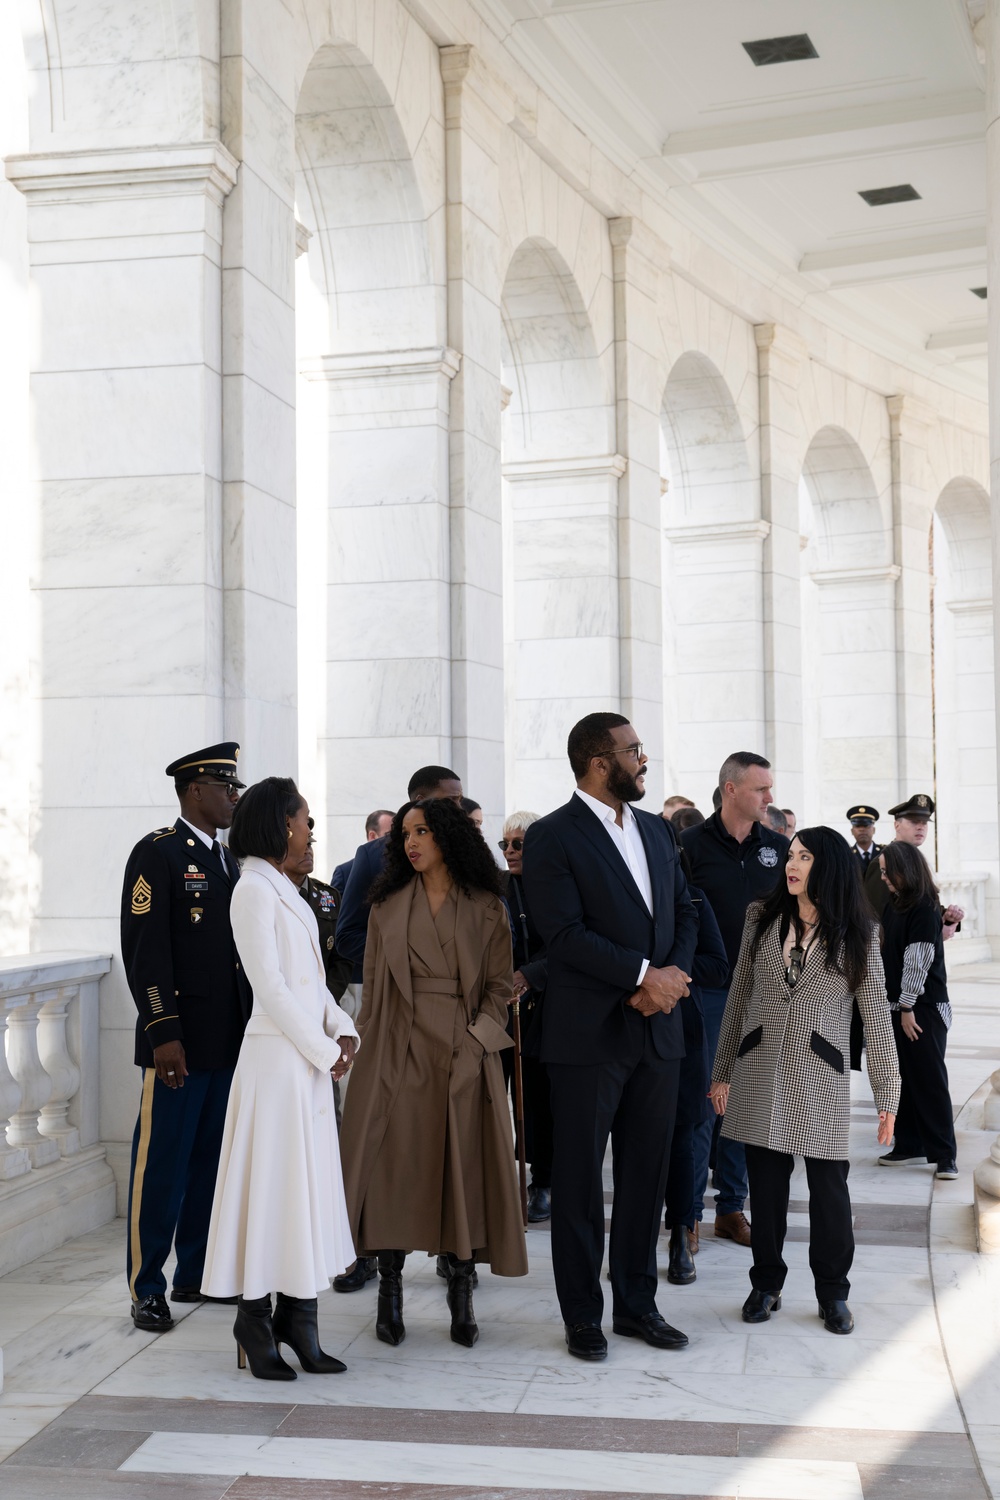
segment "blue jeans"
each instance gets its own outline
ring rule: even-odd
[[[748,1194],[745,1148],[742,1144],[717,1135],[715,1176],[717,1185],[716,1200],[716,1214],[725,1214],[743,1210]],[[702,1221],[713,1135],[719,1131],[720,1118],[716,1117],[696,1126],[694,1133],[695,1217]],[[704,988],[701,992],[708,1056],[714,1062],[728,991]]]

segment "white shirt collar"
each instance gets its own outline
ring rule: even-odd
[[[210,851],[212,850],[214,841],[203,831],[192,824],[185,818],[181,817],[178,819],[184,823]]]
[[[575,793],[592,811],[601,821],[617,825],[617,821],[614,808],[577,787]],[[633,812],[628,803],[622,803],[622,826],[629,822],[636,823]]]

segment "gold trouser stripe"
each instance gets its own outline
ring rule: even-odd
[[[155,1068],[145,1068],[140,1110],[140,1130],[132,1192],[130,1223],[130,1242],[132,1265],[130,1284],[131,1296],[135,1299],[135,1286],[142,1262],[140,1230],[140,1217],[144,1176],[147,1163],[151,1129],[153,1094],[156,1077]]]

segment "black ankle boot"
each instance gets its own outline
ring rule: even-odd
[[[686,1285],[695,1281],[697,1276],[689,1241],[690,1232],[685,1225],[676,1225],[671,1228],[669,1242],[669,1254],[667,1280],[674,1285]]]
[[[317,1322],[318,1312],[317,1299],[297,1299],[278,1292],[272,1322],[272,1326],[276,1347],[284,1343],[292,1349],[306,1374],[343,1373],[347,1369],[343,1362],[325,1353],[319,1345]]]
[[[474,1316],[472,1288],[475,1266],[473,1260],[461,1261],[449,1253],[449,1276],[447,1300],[452,1315],[451,1340],[470,1349],[478,1341],[479,1331]]]
[[[380,1279],[377,1303],[376,1334],[379,1340],[394,1346],[401,1344],[406,1336],[402,1315],[402,1272],[405,1261],[405,1252],[399,1250],[379,1251],[377,1259]]]
[[[234,1328],[238,1349],[238,1367],[243,1370],[248,1362],[254,1378],[286,1381],[297,1379],[296,1373],[281,1357],[276,1345],[272,1325],[270,1295],[248,1301],[240,1296]]]

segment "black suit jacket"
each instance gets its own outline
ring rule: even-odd
[[[141,1067],[153,1066],[153,1047],[176,1039],[183,1043],[189,1069],[234,1068],[253,999],[234,943],[229,916],[231,892],[240,872],[235,858],[225,849],[226,876],[216,858],[180,819],[176,824],[145,836],[131,851],[124,878],[121,917],[122,954],[129,985],[138,1013],[134,1062]]]
[[[645,1019],[628,1005],[644,958],[657,967],[676,965],[691,975],[699,923],[681,866],[673,832],[660,816],[634,809],[649,866],[653,898],[652,917],[623,858],[591,809],[575,794],[566,805],[529,826],[525,833],[524,886],[536,928],[545,942],[548,965],[541,1056],[544,1062],[582,1064],[637,1060],[648,1025],[658,1054],[665,1059],[682,1057],[685,1052],[680,1008]]]

